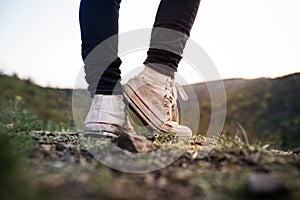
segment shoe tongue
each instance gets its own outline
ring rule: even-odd
[[[165,82],[167,80],[171,80],[171,77],[168,76],[160,73],[146,66],[145,67],[144,74],[148,77],[152,79],[156,79],[154,80],[161,82]]]
[[[146,77],[154,81],[159,82],[164,82],[168,81],[172,83],[172,87],[176,88],[177,89],[179,94],[184,101],[187,101],[188,99],[188,97],[186,93],[180,84],[176,83],[175,80],[168,76],[160,73],[146,66],[145,67],[144,72],[143,72]],[[174,91],[174,95],[178,96],[177,95],[177,91]],[[177,99],[177,98],[178,97],[174,98]]]

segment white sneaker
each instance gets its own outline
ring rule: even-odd
[[[88,137],[89,136],[100,137],[104,136],[111,137],[118,137],[122,133],[127,133],[134,134],[133,128],[129,120],[128,113],[125,105],[123,101],[123,95],[95,95],[93,100],[91,106],[84,123],[84,136]]]
[[[157,131],[170,132],[177,133],[177,136],[192,136],[192,130],[186,126],[179,125],[179,117],[177,105],[177,89],[183,100],[187,100],[187,96],[182,87],[169,77],[158,72],[148,67],[145,67],[144,71],[137,76],[129,80],[128,83],[123,86],[124,94],[125,99],[129,102],[130,105],[143,121],[147,124],[153,129]]]

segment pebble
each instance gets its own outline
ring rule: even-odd
[[[285,192],[288,189],[284,180],[278,177],[273,176],[268,174],[258,173],[254,173],[250,175],[249,176],[247,180],[247,187],[249,192],[256,195],[271,195]]]
[[[63,144],[57,143],[56,144],[56,150],[59,151],[64,151],[66,148]]]
[[[293,153],[298,154],[300,154],[300,147],[293,149]]]
[[[123,149],[125,149],[129,151],[134,153],[143,152],[151,152],[154,148],[153,144],[144,137],[142,136],[132,134],[128,134],[122,133],[117,139],[118,146]]]
[[[62,168],[64,165],[64,163],[59,161],[56,161],[52,163],[51,167],[54,168]]]
[[[157,181],[157,184],[159,188],[164,189],[168,186],[168,182],[166,178],[164,177],[159,177]]]
[[[47,152],[52,150],[52,145],[46,144],[42,144],[41,147],[44,151],[48,151]]]

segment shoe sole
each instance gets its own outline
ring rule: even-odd
[[[86,138],[90,138],[88,137],[93,138],[116,138],[120,135],[118,135],[112,132],[103,130],[104,131],[84,131],[82,134],[83,137]]]

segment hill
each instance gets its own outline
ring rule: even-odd
[[[47,122],[49,126],[68,127],[73,126],[72,111],[71,107],[72,91],[71,89],[63,89],[47,88],[41,87],[33,83],[30,79],[24,80],[19,79],[16,75],[12,76],[0,75],[0,88],[1,94],[0,101],[0,105],[5,106],[16,96],[21,96],[24,102],[27,109],[35,114],[40,118]]]
[[[300,73],[273,79],[268,79],[264,78],[251,80],[239,79],[234,79],[224,80],[227,99],[227,105],[220,106],[227,106],[227,110],[226,119],[223,132],[233,134],[241,131],[236,122],[240,123],[245,129],[250,140],[257,140],[266,142],[270,142],[280,148],[285,149],[300,147]],[[23,96],[26,108],[36,114],[45,121],[57,124],[61,127],[73,127],[71,105],[72,89],[64,89],[44,88],[36,85],[29,80],[21,80],[16,76],[11,77],[4,75],[0,75],[0,87],[1,93],[0,104],[3,105],[7,104],[9,99],[13,99],[15,95]],[[186,124],[198,123],[198,133],[205,133],[207,129],[210,120],[211,110],[210,96],[205,83],[192,84],[193,91],[186,87],[187,93],[194,92],[198,98],[189,100],[186,113],[193,112],[195,105],[199,107],[201,115],[200,122],[195,122],[191,119],[187,120],[183,119]],[[209,83],[213,85],[213,81]],[[218,88],[213,89],[218,90]]]
[[[227,98],[227,107],[226,119],[223,131],[231,134],[240,131],[236,122],[240,123],[246,131],[250,139],[270,142],[280,148],[295,148],[300,146],[300,74],[298,73],[274,79],[270,79],[264,78],[251,80],[239,79],[234,79],[224,80],[224,84]],[[201,133],[206,131],[208,127],[208,122],[210,119],[211,108],[210,97],[207,87],[205,83],[192,84],[192,88],[197,96],[197,100],[188,102],[189,106],[188,109],[192,110],[195,106],[199,106],[201,114],[198,131]],[[210,86],[214,86],[214,82],[209,82]],[[192,93],[191,88],[187,93]],[[213,88],[218,91],[219,88]]]

